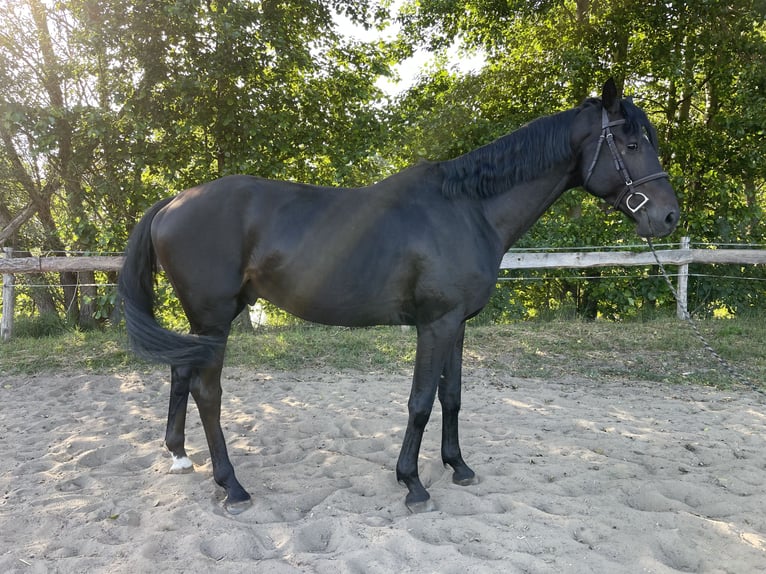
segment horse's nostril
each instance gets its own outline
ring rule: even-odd
[[[675,211],[671,211],[666,217],[665,222],[669,225],[675,225],[678,221],[678,213]]]

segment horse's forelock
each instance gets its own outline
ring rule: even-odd
[[[621,112],[626,121],[624,128],[626,135],[632,135],[645,133],[654,149],[658,149],[658,139],[656,131],[654,127],[649,120],[645,112],[634,104],[631,99],[625,99],[621,101]]]

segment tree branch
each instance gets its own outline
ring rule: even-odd
[[[37,207],[32,200],[23,210],[10,221],[0,233],[0,246],[7,240],[37,212]]]

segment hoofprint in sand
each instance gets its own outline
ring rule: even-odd
[[[221,509],[222,491],[214,485],[204,437],[193,405],[187,423],[187,446],[196,468],[191,474],[168,474],[172,461],[162,444],[169,386],[166,373],[108,376],[94,375],[3,377],[0,381],[0,572],[291,572],[556,573],[708,572],[753,573],[766,569],[766,408],[761,397],[752,393],[660,384],[526,379],[467,367],[461,425],[463,454],[480,476],[480,483],[465,487],[451,484],[451,471],[442,467],[439,452],[441,422],[438,402],[423,443],[420,473],[436,504],[436,511],[411,515],[404,505],[405,490],[396,483],[394,468],[405,425],[409,377],[405,375],[327,371],[273,372],[225,371],[222,421],[238,476],[254,497],[252,509],[232,517]]]

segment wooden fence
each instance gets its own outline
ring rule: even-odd
[[[5,248],[5,258],[0,258],[0,271],[3,275],[3,313],[0,328],[0,337],[4,340],[10,339],[12,332],[14,291],[14,274],[54,272],[119,271],[123,260],[122,256],[38,257],[13,258],[10,250]],[[618,266],[656,266],[655,256],[649,251],[571,252],[539,252],[511,251],[503,257],[500,269],[527,269],[582,268]],[[679,318],[683,317],[687,302],[688,267],[692,263],[707,264],[722,264],[761,265],[766,264],[766,249],[716,248],[691,248],[689,238],[684,237],[678,249],[659,249],[656,256],[663,265],[678,266],[677,289],[678,294],[677,311]]]

